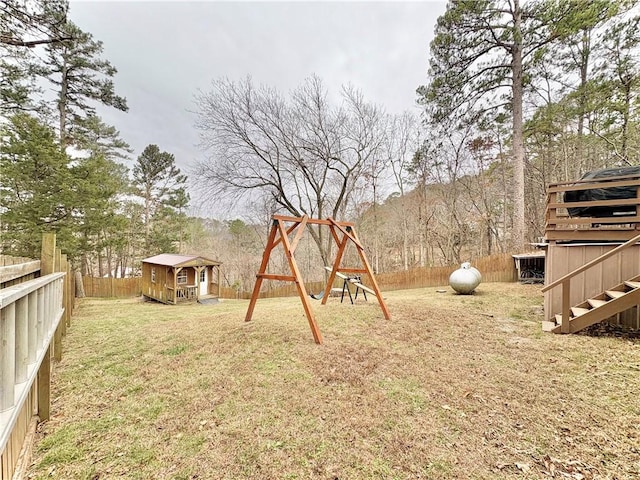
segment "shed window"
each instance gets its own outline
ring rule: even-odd
[[[156,272],[155,268],[151,268],[151,281],[152,283],[156,283]]]
[[[187,272],[186,270],[181,270],[177,275],[177,283],[180,284],[187,284],[188,279]]]
[[[206,281],[206,271],[204,270],[203,269],[200,273],[200,281],[201,283]]]

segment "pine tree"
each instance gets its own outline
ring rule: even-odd
[[[181,229],[180,221],[184,216],[184,210],[188,206],[189,197],[185,190],[187,178],[176,165],[174,155],[167,152],[162,152],[157,145],[148,145],[138,158],[133,170],[133,185],[137,196],[141,197],[144,203],[144,223],[145,229],[144,236],[147,253],[150,253],[176,249],[175,243],[180,239],[174,236],[177,230]]]
[[[0,137],[4,139],[0,144],[0,220],[2,231],[2,251],[9,254],[23,255],[35,258],[39,256],[40,237],[43,231],[56,231],[58,235],[58,242],[68,252],[75,251],[71,212],[74,201],[72,175],[67,166],[69,159],[65,153],[60,150],[53,131],[34,117],[24,113],[19,113],[10,117],[8,123],[0,125]]]
[[[92,102],[97,102],[124,111],[128,110],[126,99],[116,94],[112,78],[117,72],[116,68],[108,61],[101,58],[103,51],[103,43],[95,40],[91,34],[84,31],[68,20],[63,29],[71,39],[48,46],[48,71],[50,81],[56,85],[58,92],[57,111],[60,142],[63,148],[68,145],[81,145],[87,132],[87,123],[97,114]]]

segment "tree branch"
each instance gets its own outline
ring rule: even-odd
[[[32,48],[38,45],[49,44],[55,44],[74,39],[74,37],[64,37],[35,40],[27,41],[15,38],[8,35],[0,35],[0,43],[7,45],[22,47]]]

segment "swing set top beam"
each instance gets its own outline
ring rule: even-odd
[[[332,219],[317,219],[307,218],[306,224],[323,225],[328,225],[328,226],[337,224],[342,227],[353,227],[355,223],[351,222],[345,222],[343,221],[339,222]],[[272,220],[276,221],[276,220],[299,223],[303,222],[304,217],[296,217],[277,215],[273,215]]]

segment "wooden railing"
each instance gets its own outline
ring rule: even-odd
[[[577,275],[603,262],[603,261],[640,242],[640,233],[626,242],[594,259],[542,288],[542,292],[546,292],[561,284],[562,289],[561,293],[562,301],[562,307],[561,314],[562,318],[561,325],[561,333],[570,333],[570,315],[571,279]]]
[[[50,420],[50,385],[52,360],[60,360],[62,356],[62,337],[70,324],[73,307],[75,286],[67,258],[56,246],[55,234],[43,234],[41,260],[20,259],[16,262],[5,262],[0,268],[0,381],[0,479],[21,478],[30,460],[23,447],[34,434],[37,422]]]
[[[550,184],[547,191],[545,238],[550,241],[613,241],[627,240],[636,234],[640,224],[640,176],[636,175],[623,176],[582,180]],[[579,194],[588,190],[618,188],[627,187],[636,193],[635,197],[606,200],[580,201],[570,202],[565,200],[568,191]],[[570,210],[583,210],[587,209],[585,213],[571,215]]]
[[[197,294],[197,286],[181,286],[176,289],[176,301],[196,299]]]
[[[0,337],[2,341],[0,345],[0,451],[4,450],[14,425],[32,387],[45,357],[49,355],[49,348],[59,323],[64,313],[62,298],[64,272],[48,275],[20,284],[0,290]]]
[[[197,295],[197,286],[181,286],[177,288],[169,287],[166,288],[167,292],[167,301],[170,303],[177,303],[177,302],[195,299]]]

